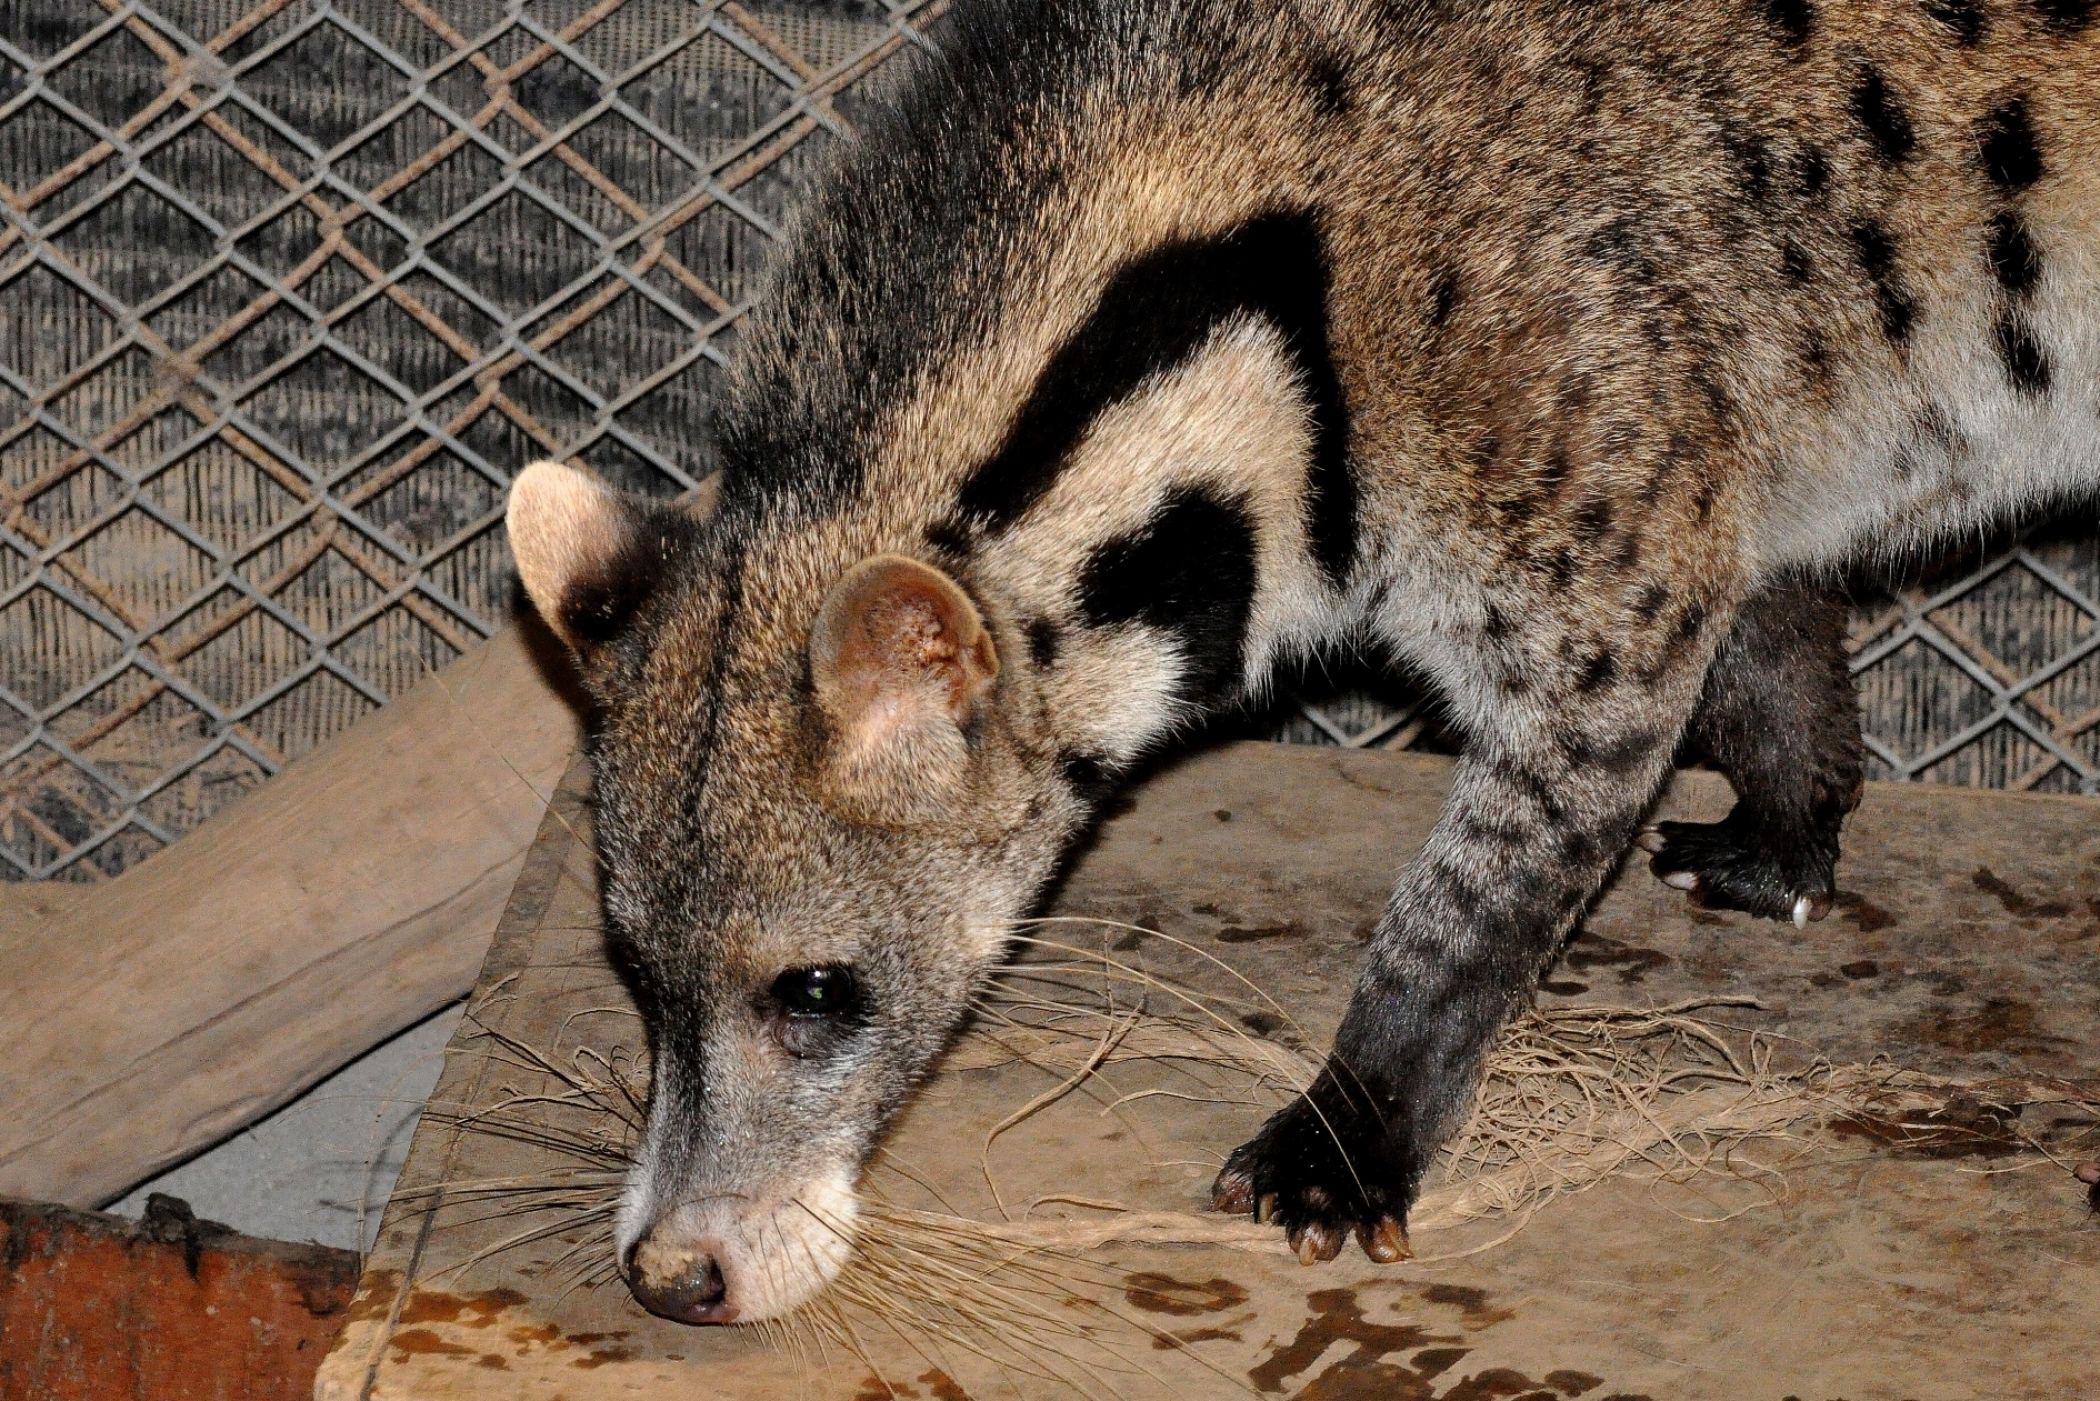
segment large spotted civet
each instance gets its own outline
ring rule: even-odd
[[[718,417],[724,469],[713,510],[648,508],[555,463],[524,472],[509,507],[516,558],[531,599],[574,649],[603,714],[594,749],[608,924],[646,1017],[656,1067],[647,1136],[620,1218],[621,1260],[645,1304],[696,1321],[769,1316],[821,1289],[850,1247],[856,1177],[885,1122],[963,1016],[977,982],[1118,774],[1193,718],[1258,690],[1278,661],[1325,647],[1377,645],[1434,677],[1468,740],[1443,817],[1398,878],[1325,1074],[1225,1164],[1215,1204],[1271,1212],[1307,1260],[1334,1256],[1352,1229],[1375,1259],[1394,1259],[1422,1169],[1465,1106],[1483,1055],[1630,842],[1649,848],[1657,874],[1711,902],[1799,920],[1823,914],[1862,759],[1828,578],[1836,568],[2088,488],[2100,415],[2100,17],[2082,0],[964,0],[896,106],[853,141],[803,213],[750,320]],[[1706,750],[1737,785],[1737,809],[1718,825],[1640,825],[1681,743]]]

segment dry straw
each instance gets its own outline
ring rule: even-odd
[[[938,1367],[948,1349],[1088,1395],[1116,1395],[1132,1371],[1149,1371],[1131,1341],[1166,1336],[1121,1306],[1122,1274],[1095,1252],[1113,1244],[1200,1245],[1282,1255],[1287,1249],[1276,1228],[1201,1212],[1127,1210],[1114,1203],[1066,1203],[1088,1213],[1071,1219],[1014,1218],[989,1162],[997,1138],[1082,1088],[1118,1107],[1131,1100],[1104,1084],[1107,1068],[1141,1062],[1177,1086],[1138,1093],[1267,1106],[1285,1103],[1319,1068],[1310,1040],[1283,1009],[1211,953],[1161,934],[1098,921],[1034,921],[1140,934],[1204,973],[1205,989],[1149,971],[1138,959],[1016,930],[1019,957],[983,987],[972,1024],[942,1064],[948,1075],[1026,1063],[1048,1073],[1052,1083],[989,1130],[980,1149],[998,1220],[902,1207],[867,1188],[852,1261],[826,1296],[788,1320],[759,1328],[765,1339],[821,1362],[849,1354],[876,1368],[868,1337],[889,1332]],[[1846,1142],[1935,1154],[1987,1152],[2014,1166],[2066,1160],[2018,1124],[2025,1107],[2057,1104],[2082,1121],[2100,1114],[2100,1090],[2041,1078],[1962,1082],[1910,1072],[1891,1063],[1835,1064],[1791,1040],[1729,1022],[1756,1001],[1713,997],[1659,1008],[1581,1007],[1529,1012],[1508,1028],[1490,1057],[1471,1117],[1446,1147],[1408,1223],[1419,1262],[1458,1258],[1507,1242],[1553,1201],[1617,1180],[1644,1184],[1675,1211],[1714,1221],[1784,1198],[1787,1168]],[[517,1218],[521,1224],[452,1267],[462,1271],[505,1251],[557,1236],[573,1242],[552,1268],[575,1288],[612,1283],[611,1220],[646,1100],[646,1067],[617,1052],[544,1053],[476,1019],[486,1050],[538,1082],[479,1109],[431,1107],[463,1131],[524,1140],[556,1160],[533,1175],[442,1184],[452,1219]],[[910,1168],[887,1156],[882,1165],[909,1178]]]

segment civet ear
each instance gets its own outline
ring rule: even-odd
[[[915,812],[959,780],[968,761],[963,726],[995,682],[1000,665],[994,643],[972,599],[950,576],[931,566],[902,556],[881,555],[860,562],[837,583],[819,610],[808,648],[815,698],[831,736],[830,763],[836,792],[863,808],[891,816]]]
[[[513,482],[506,517],[513,555],[525,590],[545,622],[583,659],[618,633],[657,584],[673,537],[713,508],[715,479],[704,481],[686,506],[667,506],[621,494],[587,472],[557,461],[537,461],[526,467]]]

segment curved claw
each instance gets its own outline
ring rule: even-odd
[[[1385,1264],[1395,1263],[1411,1258],[1411,1247],[1404,1227],[1391,1216],[1383,1216],[1374,1224],[1361,1222],[1356,1229],[1357,1238],[1366,1255],[1375,1262]]]
[[[1212,1188],[1212,1210],[1227,1214],[1246,1215],[1255,1209],[1254,1183],[1251,1175],[1240,1169],[1228,1165],[1219,1174]]]
[[[1316,1263],[1333,1260],[1338,1256],[1347,1238],[1346,1230],[1321,1222],[1311,1222],[1289,1233],[1288,1240],[1298,1257],[1301,1265],[1310,1266]]]
[[[1808,922],[1824,920],[1834,904],[1828,897],[1803,895],[1797,898],[1792,909],[1792,921],[1797,928],[1806,929]]]

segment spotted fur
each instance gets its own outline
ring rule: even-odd
[[[2100,25],[2074,0],[1272,0],[980,0],[957,7],[940,52],[851,146],[802,216],[746,333],[718,427],[728,463],[712,515],[651,516],[552,466],[528,471],[512,509],[521,572],[536,602],[575,644],[604,717],[594,745],[609,927],[645,1013],[657,1069],[647,1143],[620,1229],[637,1292],[678,1317],[763,1315],[818,1288],[838,1253],[809,1236],[849,1229],[839,1194],[966,1008],[975,983],[1122,770],[1193,718],[1259,690],[1280,660],[1375,639],[1437,680],[1468,741],[1445,814],[1401,875],[1322,1081],[1230,1160],[1219,1204],[1271,1209],[1307,1258],[1333,1255],[1351,1227],[1384,1259],[1435,1146],[1463,1113],[1482,1054],[1636,836],[1667,880],[1766,915],[1820,913],[1861,765],[1829,571],[2089,488],[2100,391]],[[1640,828],[1679,746],[1710,752],[1742,795],[1725,824]],[[800,977],[857,988],[852,1017],[813,1032]],[[787,1233],[806,1269],[753,1244]]]

